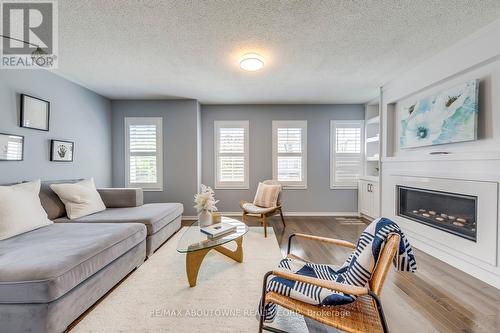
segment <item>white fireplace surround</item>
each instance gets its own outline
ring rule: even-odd
[[[414,246],[500,289],[500,284],[498,264],[499,250],[497,245],[499,236],[498,223],[498,182],[469,180],[458,177],[423,175],[412,175],[394,171],[384,177],[383,192],[385,196],[382,209],[384,215],[396,221],[403,229]],[[448,192],[477,197],[477,241],[468,240],[461,237],[397,215],[398,192],[397,185],[437,191]]]
[[[500,278],[499,213],[498,190],[500,182],[500,114],[500,69],[500,43],[491,43],[500,39],[500,20],[473,34],[386,83],[381,90],[381,215],[392,218],[400,224],[415,247],[459,269],[500,289]],[[402,107],[419,99],[445,90],[453,86],[473,79],[480,79],[479,98],[478,140],[467,142],[400,150],[398,113]],[[479,192],[477,225],[479,238],[476,243],[431,227],[396,216],[396,184],[413,186],[471,195]]]

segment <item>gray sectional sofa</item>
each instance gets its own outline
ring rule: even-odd
[[[146,253],[148,257],[157,249],[181,227],[181,219],[183,211],[183,205],[179,203],[161,203],[143,204],[143,193],[141,189],[131,188],[114,188],[98,189],[102,199],[107,208],[105,211],[100,212],[73,220],[69,220],[66,216],[64,205],[55,193],[50,188],[50,184],[55,182],[43,182],[40,195],[42,204],[46,210],[50,219],[57,223],[140,223],[145,225],[147,229],[146,248]]]
[[[107,208],[105,211],[75,220],[68,220],[65,216],[64,206],[57,196],[50,190],[49,183],[43,183],[40,195],[41,202],[49,217],[57,223],[0,241],[0,332],[62,332],[75,320],[115,285],[137,267],[162,244],[179,229],[183,208],[181,204],[143,204],[142,191],[135,189],[98,189]]]

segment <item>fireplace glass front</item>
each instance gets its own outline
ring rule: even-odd
[[[415,188],[397,185],[397,189],[398,197],[397,214],[408,219],[448,232],[476,242],[477,226],[477,197],[459,194]]]

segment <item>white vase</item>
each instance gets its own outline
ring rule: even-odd
[[[212,224],[212,214],[207,210],[202,210],[198,215],[198,222],[200,227],[204,227],[208,226]]]

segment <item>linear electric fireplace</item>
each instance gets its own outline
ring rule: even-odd
[[[459,194],[415,188],[397,185],[397,215],[459,236],[476,242],[477,229],[476,226],[477,218],[477,196],[471,196]]]

